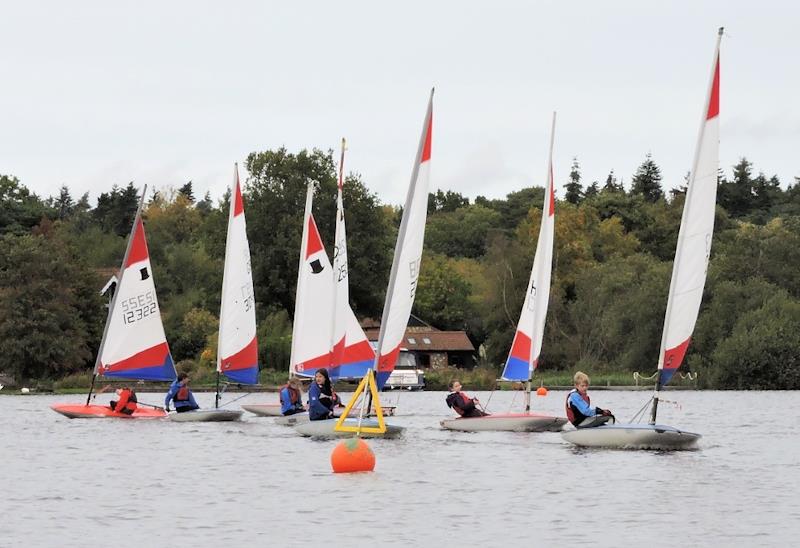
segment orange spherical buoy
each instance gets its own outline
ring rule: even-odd
[[[334,473],[344,473],[373,471],[375,466],[376,459],[374,453],[366,442],[360,438],[350,438],[338,444],[331,455],[331,462]]]
[[[537,397],[538,396],[545,396],[548,394],[548,390],[545,387],[541,386],[536,390]]]

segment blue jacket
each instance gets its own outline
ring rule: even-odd
[[[305,411],[301,400],[301,396],[298,391],[292,389],[288,386],[284,386],[280,391],[279,395],[281,406],[281,413],[284,415]],[[296,401],[292,402],[292,392],[295,392]]]
[[[177,379],[171,383],[172,384],[165,398],[165,407],[169,408],[170,402],[172,400],[174,401],[174,405],[176,409],[180,408],[199,409],[199,406],[196,402],[192,392],[187,386],[188,397],[183,400],[176,399],[178,398],[178,391],[183,387]]]
[[[309,420],[321,420],[328,419],[331,415],[333,404],[332,400],[329,395],[323,394],[320,387],[316,382],[312,382],[309,389]]]

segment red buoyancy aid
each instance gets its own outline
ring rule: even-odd
[[[132,414],[137,408],[137,398],[135,392],[128,388],[120,390],[119,399],[115,405],[114,411],[127,414]]]
[[[175,396],[175,401],[189,401],[189,389],[187,385],[182,385],[177,392]]]
[[[291,404],[294,405],[298,403],[301,399],[299,390],[293,387],[286,383],[285,387],[288,392]]]
[[[576,389],[572,389],[567,395],[565,405],[565,409],[568,420],[573,424],[576,424],[576,419],[575,412],[570,404],[570,397],[572,393],[576,393],[590,406],[590,399],[588,394],[581,394]],[[584,417],[580,419],[582,421]]]

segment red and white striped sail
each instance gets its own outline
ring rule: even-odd
[[[373,363],[374,353],[347,300],[341,301],[344,333],[332,346],[335,285],[333,270],[322,241],[312,212],[313,188],[309,183],[306,201],[296,296],[290,364],[290,375],[312,377],[317,369],[322,367],[329,368],[332,378],[361,378]],[[333,354],[338,356],[338,362],[334,363]]]
[[[555,122],[554,112],[551,130],[550,148],[541,221],[536,250],[525,298],[513,343],[501,378],[510,381],[526,381],[531,379],[540,355],[550,293],[555,225],[555,203],[552,158]]]
[[[432,110],[433,90],[432,90],[424,122],[398,235],[382,319],[377,351],[376,369],[378,390],[382,387],[395,367],[415,296],[420,269],[426,220],[432,144]]]
[[[149,254],[141,213],[141,204],[136,215],[105,330],[93,373],[111,377],[153,380],[173,380],[176,376],[174,364],[166,339],[158,304]]]
[[[256,332],[255,302],[251,268],[251,259],[246,230],[245,216],[237,165],[235,168],[231,191],[220,313],[217,360],[217,371],[234,381],[239,383],[254,384],[258,383],[258,354]]]
[[[704,287],[712,242],[716,201],[719,145],[720,50],[721,29],[715,49],[709,89],[707,95],[694,162],[686,195],[674,262],[658,364],[660,372],[659,385],[666,384],[683,361],[698,315]]]

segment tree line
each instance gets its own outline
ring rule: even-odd
[[[649,153],[626,185],[611,169],[606,178],[585,183],[576,157],[564,182],[565,194],[557,200],[554,268],[549,311],[540,365],[541,370],[582,370],[592,372],[655,372],[672,262],[687,184],[664,193],[660,169]],[[140,196],[136,184],[113,185],[91,205],[88,193],[76,200],[65,185],[57,196],[38,197],[13,175],[0,175],[0,370],[21,379],[55,379],[92,369],[107,311],[99,290],[120,264]],[[783,189],[777,177],[756,173],[753,164],[743,157],[728,174],[720,170],[714,240],[701,312],[683,370],[698,372],[701,387],[800,389],[800,177]],[[414,313],[440,329],[464,329],[481,353],[483,363],[500,371],[509,350],[526,287],[538,235],[544,188],[532,184],[499,200],[478,196],[473,202],[456,191],[439,189],[429,195],[425,247]],[[260,362],[265,369],[288,370],[292,315],[307,181],[315,183],[314,213],[327,249],[332,250],[337,176],[332,151],[279,149],[253,153],[247,158],[244,197],[256,297]],[[145,197],[144,220],[161,310],[174,359],[185,369],[214,367],[229,195],[215,201],[207,194],[199,199],[189,182],[179,187],[159,189]],[[352,307],[359,318],[380,317],[401,210],[381,202],[359,175],[349,174],[344,188]]]

